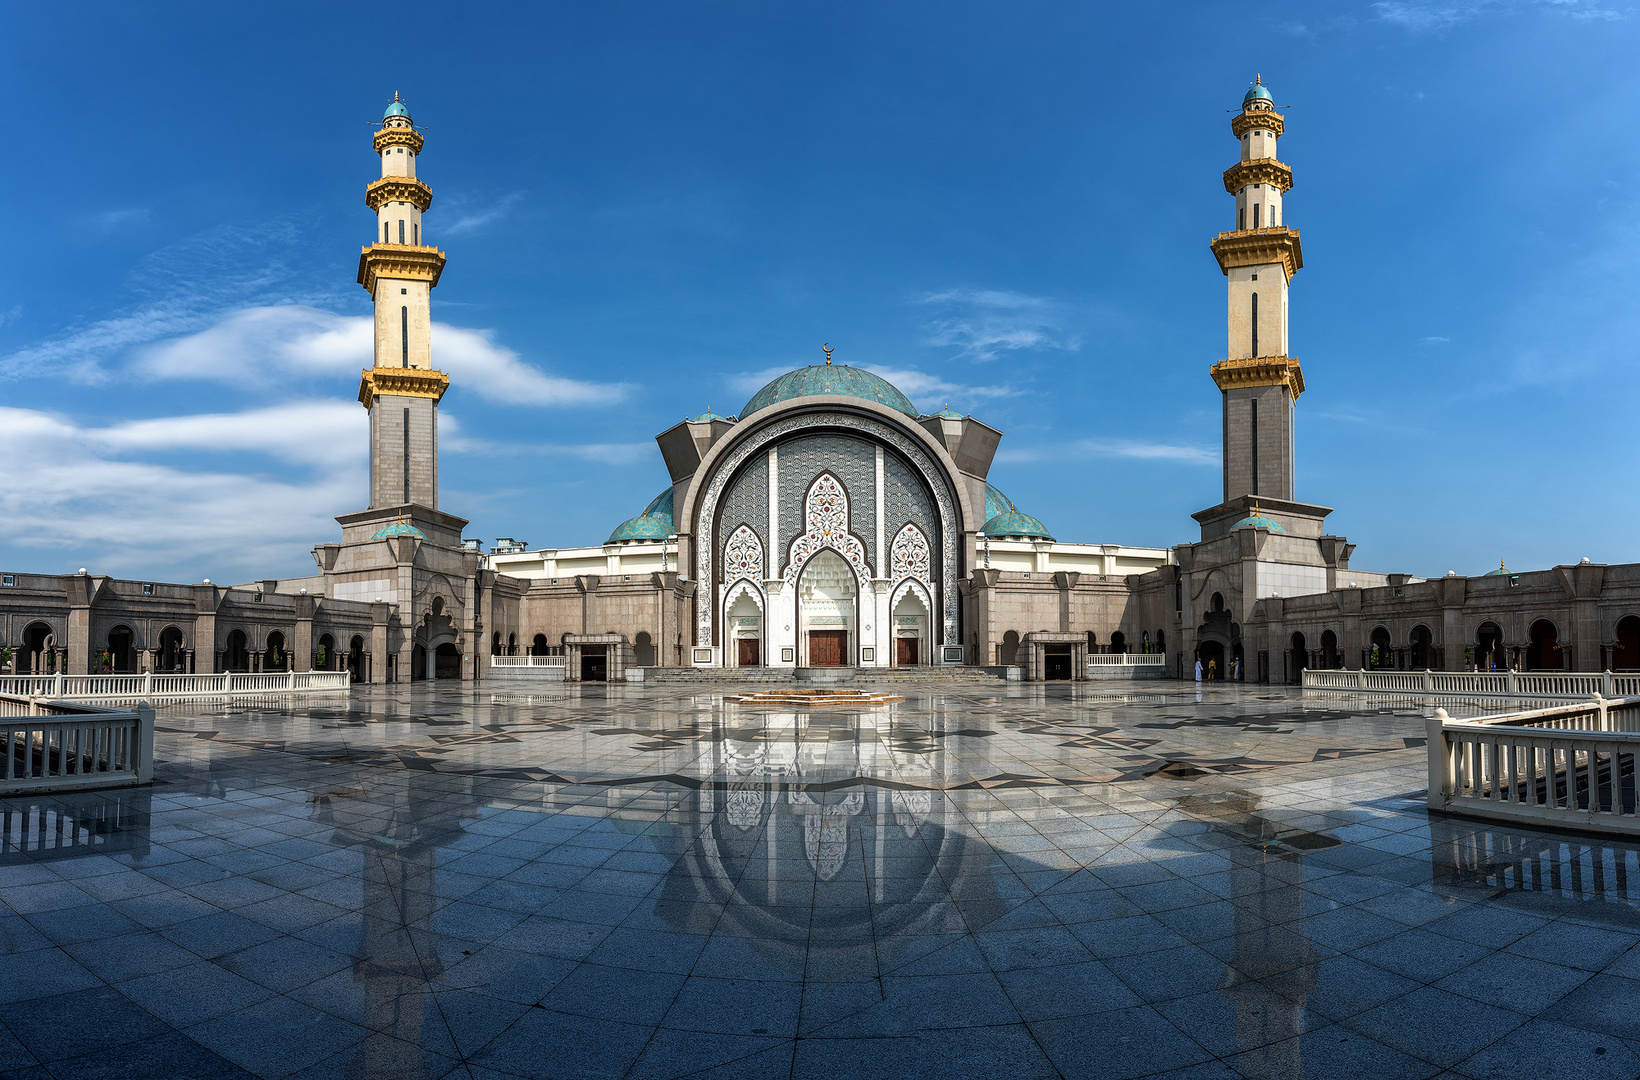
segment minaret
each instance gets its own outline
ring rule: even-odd
[[[1260,76],[1245,95],[1241,112],[1232,119],[1232,131],[1240,142],[1240,160],[1223,174],[1226,191],[1235,197],[1235,230],[1217,234],[1210,246],[1228,280],[1228,358],[1213,365],[1210,372],[1223,397],[1223,496],[1226,504],[1245,495],[1294,501],[1293,406],[1305,387],[1299,363],[1288,355],[1288,291],[1290,279],[1302,266],[1299,232],[1287,226],[1282,200],[1292,185],[1291,169],[1275,157],[1284,122]]]
[[[372,140],[381,164],[381,177],[367,186],[366,203],[376,214],[374,242],[361,251],[358,281],[375,300],[374,367],[363,370],[358,399],[370,412],[371,510],[410,505],[437,509],[437,406],[449,384],[448,375],[433,368],[430,343],[430,291],[438,283],[446,255],[423,242],[421,218],[432,200],[429,188],[416,177],[416,159],[423,146],[423,135],[415,129],[407,108],[396,94]]]

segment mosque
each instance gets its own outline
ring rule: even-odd
[[[1430,580],[1352,568],[1353,544],[1325,530],[1330,508],[1300,501],[1295,490],[1295,408],[1306,381],[1288,346],[1289,285],[1303,263],[1299,232],[1285,220],[1292,170],[1276,156],[1285,120],[1258,79],[1230,123],[1239,157],[1222,176],[1236,226],[1211,238],[1210,248],[1227,283],[1227,352],[1208,371],[1221,397],[1223,501],[1193,514],[1200,538],[1165,549],[1063,540],[989,481],[1002,433],[974,416],[923,412],[880,376],[831,361],[781,374],[730,417],[704,412],[655,436],[672,483],[596,547],[538,548],[502,537],[488,554],[438,502],[438,408],[450,377],[433,366],[430,303],[447,258],[422,232],[432,193],[416,172],[425,137],[396,96],[372,140],[381,175],[365,188],[375,232],[360,254],[358,280],[374,299],[374,364],[360,375],[359,400],[369,413],[369,507],[339,516],[341,540],[314,547],[315,575],[231,587],[126,581],[91,575],[0,574],[0,632],[12,671],[350,669],[360,681],[496,678],[494,657],[550,656],[568,679],[628,680],[636,669],[1021,668],[1028,679],[1088,678],[1093,655],[1142,654],[1152,672],[1183,676],[1199,658],[1212,676],[1287,683],[1306,667],[1640,669],[1640,565],[1580,565]]]

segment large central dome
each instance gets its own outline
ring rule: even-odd
[[[863,369],[830,364],[805,367],[785,373],[766,385],[749,400],[739,414],[742,419],[761,409],[779,402],[808,396],[827,395],[854,397],[882,404],[915,418],[920,414],[910,400],[899,390],[882,378]]]

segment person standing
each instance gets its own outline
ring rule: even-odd
[[[1194,674],[1196,683],[1201,683],[1203,679],[1203,666],[1199,655],[1195,661]]]

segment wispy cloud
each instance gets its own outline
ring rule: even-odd
[[[234,426],[232,417],[195,417],[174,421],[143,421],[106,428],[86,427],[60,415],[34,410],[0,407],[0,456],[29,461],[30,483],[0,486],[0,543],[45,551],[75,551],[98,571],[119,573],[177,565],[208,554],[220,580],[248,576],[290,563],[291,553],[334,531],[333,508],[358,504],[367,484],[364,457],[344,444],[321,468],[240,473],[209,467],[192,469],[127,458],[127,452],[199,446],[209,429],[228,433]],[[263,432],[258,438],[240,437],[240,444],[278,445],[271,433],[278,419],[263,411],[239,415],[245,429]]]
[[[1081,341],[1064,334],[1058,324],[1054,304],[1045,299],[1002,290],[963,288],[925,294],[917,302],[938,311],[928,327],[927,343],[936,347],[955,348],[959,357],[981,361],[993,360],[1005,353],[1022,350],[1077,350]]]
[[[245,308],[230,313],[209,328],[138,350],[135,368],[153,379],[202,380],[260,387],[286,381],[291,374],[331,376],[355,372],[373,363],[373,327],[371,317],[339,315],[302,304]],[[522,360],[516,352],[493,342],[489,332],[433,323],[432,348],[436,364],[463,387],[497,403],[548,406],[611,404],[627,396],[627,384],[585,382],[550,375]]]
[[[213,455],[236,452],[253,452],[291,463],[320,465],[345,459],[355,463],[367,454],[368,415],[357,403],[328,399],[285,403],[277,406],[232,413],[202,414],[131,421],[82,432],[88,442],[112,452],[202,451]]]
[[[1193,466],[1218,466],[1221,460],[1219,450],[1197,446],[1119,439],[1084,439],[1065,444],[1000,449],[996,456],[997,462],[1024,463],[1047,461],[1072,461],[1082,458],[1111,458],[1173,462]]]
[[[1414,33],[1440,32],[1458,24],[1493,13],[1503,13],[1531,9],[1545,10],[1578,21],[1612,21],[1627,18],[1626,13],[1593,0],[1381,0],[1371,6],[1380,20],[1400,26]]]
[[[454,214],[454,219],[438,227],[440,233],[451,236],[459,236],[475,233],[503,217],[522,201],[525,193],[513,192],[482,205],[477,205],[471,200],[447,200],[446,209]]]

